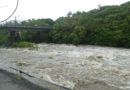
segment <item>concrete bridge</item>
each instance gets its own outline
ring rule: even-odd
[[[54,29],[52,28],[54,27],[46,27],[32,26],[0,26],[0,31],[8,31],[9,33],[9,42],[13,42],[15,39],[16,37],[17,41],[20,41],[21,39],[21,31],[25,30],[28,31],[38,31],[45,32],[49,32]]]
[[[28,26],[0,26],[0,30],[13,31],[20,31],[24,30],[33,31],[39,31],[48,32],[54,29],[52,28],[54,27],[44,27],[34,26],[36,27],[32,26],[34,27]]]

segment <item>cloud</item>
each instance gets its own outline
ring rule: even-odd
[[[114,5],[112,4],[117,5],[118,3],[118,5],[127,1],[129,0],[20,0],[18,9],[14,16],[12,18],[13,20],[15,15],[16,16],[19,16],[19,19],[23,19],[21,20],[32,18],[50,18],[55,19],[61,16],[64,16],[70,11],[74,12],[79,11],[88,11],[92,9],[97,8],[97,5],[101,4],[102,5]],[[8,12],[11,12],[12,9],[11,8],[12,7],[11,5],[14,5],[15,7],[14,3],[15,5],[16,0],[6,0],[11,4],[10,6],[10,9],[8,8],[9,9]],[[2,16],[4,16],[8,15],[6,8],[4,11],[0,10],[0,13],[6,13]]]

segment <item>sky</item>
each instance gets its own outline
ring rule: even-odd
[[[64,16],[66,16],[69,11],[73,11],[71,12],[74,13],[78,11],[86,11],[86,12],[93,9],[98,8],[98,5],[104,6],[105,5],[119,5],[128,1],[130,0],[19,0],[19,5],[17,11],[15,13],[10,19],[11,20],[15,19],[15,17],[19,20],[25,20],[35,18],[33,19],[44,18],[50,18],[54,20],[55,20],[59,17]],[[12,13],[16,6],[17,0],[0,0],[0,21],[5,19],[6,18]]]

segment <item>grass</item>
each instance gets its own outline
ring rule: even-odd
[[[50,59],[53,59],[53,57],[51,56],[47,57]]]
[[[19,62],[15,64],[18,66],[23,66],[24,64],[25,63]]]
[[[18,48],[16,47],[21,48],[33,47],[33,44],[29,42],[14,42],[11,44],[12,45],[8,47],[13,48]]]
[[[18,71],[17,76],[17,80],[21,80],[21,79],[22,73],[21,75],[20,71]],[[22,66],[25,64],[21,62],[19,62],[15,64],[20,68],[20,66],[22,70]]]

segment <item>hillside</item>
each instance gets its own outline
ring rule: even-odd
[[[119,6],[103,6],[99,8],[101,9],[95,9],[88,12],[78,12],[71,15],[73,16],[63,17],[62,17],[56,20],[55,24],[56,26],[55,31],[52,33],[53,39],[54,42],[63,43],[83,44],[102,45],[113,46],[130,47],[130,1]]]
[[[30,26],[54,26],[54,30],[53,31],[49,33],[29,32],[26,31],[22,32],[22,39],[23,41],[40,42],[62,43],[73,44],[82,44],[107,46],[126,47],[130,47],[130,1],[118,6],[119,5],[107,6],[101,6],[97,9],[92,10],[88,12],[81,12],[73,13],[69,12],[66,17],[60,17],[56,20],[54,21],[51,19],[36,19],[38,20],[33,19],[20,22],[12,21],[6,23],[6,25],[13,25]],[[1,39],[4,37],[4,36],[0,34],[0,43],[5,42],[5,41]]]

